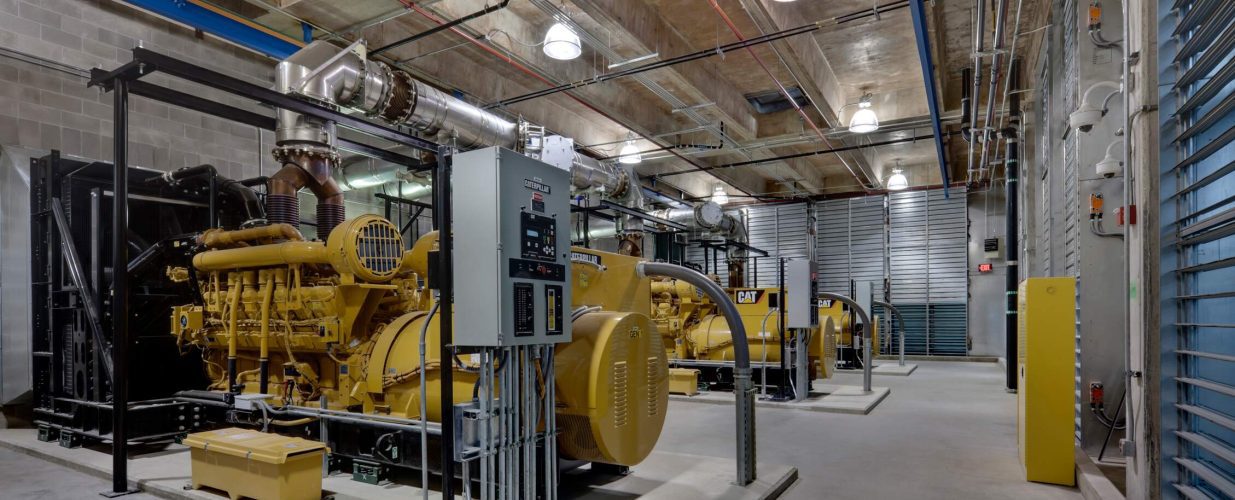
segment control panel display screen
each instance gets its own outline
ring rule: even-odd
[[[556,223],[554,218],[538,215],[533,213],[523,212],[521,216],[521,223],[522,229],[521,256],[525,259],[531,259],[546,262],[554,262],[558,259],[555,253],[557,247],[556,232]]]

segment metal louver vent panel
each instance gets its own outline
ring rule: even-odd
[[[875,282],[880,284],[874,288],[881,291],[886,272],[885,217],[884,196],[874,196],[824,201],[816,205],[817,231],[816,252],[820,275],[820,290],[848,295],[851,280]]]
[[[1235,81],[1235,35],[1235,10],[1228,0],[1177,0],[1173,6],[1158,4],[1159,33],[1175,33],[1158,39],[1161,59],[1177,63],[1159,66],[1160,108],[1156,116],[1160,129],[1160,213],[1156,229],[1161,235],[1160,284],[1162,361],[1161,488],[1164,498],[1235,498],[1235,239],[1235,109],[1230,97]]]
[[[755,206],[747,210],[749,241],[752,246],[767,251],[770,256],[760,260],[754,286],[767,287],[778,286],[779,259],[807,259],[810,251],[809,245],[814,245],[808,227],[807,205],[803,203]]]

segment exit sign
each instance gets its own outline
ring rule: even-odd
[[[978,271],[981,273],[990,273],[993,269],[993,264],[989,263],[982,263],[978,265]]]

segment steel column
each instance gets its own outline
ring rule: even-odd
[[[129,490],[127,471],[127,437],[126,418],[128,402],[128,352],[129,348],[128,331],[128,207],[127,202],[128,174],[127,170],[128,96],[128,81],[122,78],[114,80],[113,89],[114,160],[113,199],[112,264],[112,427],[112,489],[105,496],[121,496],[136,490]]]
[[[436,282],[439,288],[439,314],[442,319],[439,323],[439,358],[448,368],[454,356],[453,347],[453,289],[453,237],[452,233],[451,176],[453,153],[449,147],[443,146],[438,153],[438,160],[432,180],[434,203],[433,217],[439,236],[439,244]],[[452,411],[454,406],[452,369],[441,369],[440,382],[440,405],[442,416],[440,425],[443,436],[454,436]],[[441,469],[441,498],[453,498],[454,446],[453,439],[442,439],[440,445]]]

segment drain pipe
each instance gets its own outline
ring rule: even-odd
[[[1018,377],[1016,363],[1018,358],[1019,296],[1019,250],[1020,246],[1018,220],[1019,201],[1020,119],[1020,94],[1011,94],[1011,101],[1009,126],[1004,132],[1006,142],[1005,163],[1005,253],[1006,269],[1005,290],[1006,296],[1005,329],[1005,352],[1006,360],[1005,387],[1012,392],[1018,389]],[[1015,85],[1019,81],[1020,66],[1016,59],[1011,64],[1008,87]]]
[[[843,295],[829,292],[818,292],[818,298],[837,300],[849,306],[858,316],[864,325],[863,332],[864,343],[863,350],[863,388],[864,392],[868,393],[872,392],[872,378],[873,360],[871,354],[872,335],[873,325],[867,312],[853,299]]]
[[[906,329],[904,318],[897,308],[890,303],[876,300],[875,299],[872,303],[880,306],[891,312],[897,319],[899,327],[899,347],[898,345],[899,366],[905,366],[905,342],[904,337]]]
[[[644,261],[637,265],[637,273],[641,278],[654,277],[666,277],[681,280],[698,288],[715,303],[730,326],[734,352],[734,386],[736,419],[737,475],[736,484],[740,486],[748,485],[756,479],[755,454],[756,449],[754,404],[755,400],[755,389],[751,379],[750,356],[746,332],[740,313],[726,291],[703,274],[685,267],[672,264]]]

